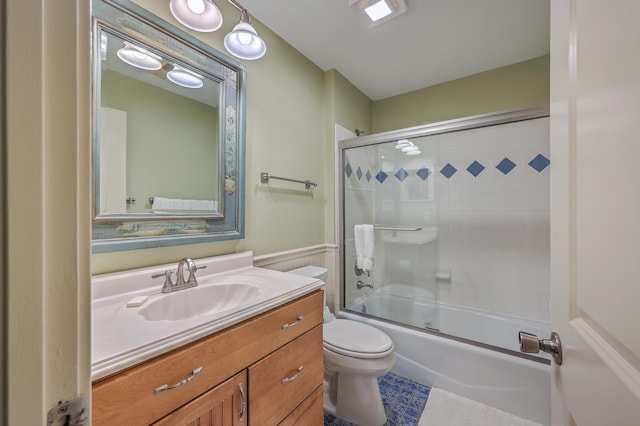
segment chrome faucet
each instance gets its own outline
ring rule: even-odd
[[[357,289],[361,289],[365,287],[371,288],[372,289],[374,288],[372,284],[366,284],[364,283],[360,280],[358,280],[357,283]]]
[[[197,284],[194,273],[196,269],[196,266],[192,259],[188,258],[184,258],[179,261],[178,265],[177,272],[176,286],[182,287],[187,285],[192,286],[198,285]],[[184,276],[184,268],[185,264],[189,273],[189,277],[185,283]]]
[[[197,281],[195,273],[198,269],[206,268],[206,264],[205,266],[198,267],[192,259],[188,258],[184,258],[179,261],[177,271],[177,276],[175,284],[172,280],[173,270],[167,270],[163,273],[152,275],[152,278],[166,277],[161,291],[163,293],[168,293],[172,292],[197,286]],[[189,273],[187,281],[184,278],[184,270],[185,264]]]

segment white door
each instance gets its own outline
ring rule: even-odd
[[[640,4],[639,0],[551,0],[551,150],[552,164],[551,187],[551,266],[552,326],[562,339],[563,363],[552,370],[552,416],[555,424],[602,425],[640,425],[640,187]]]

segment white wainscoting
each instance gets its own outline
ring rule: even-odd
[[[334,313],[337,308],[338,298],[337,284],[339,281],[337,275],[337,246],[334,244],[322,244],[320,245],[312,246],[280,252],[257,256],[254,257],[254,265],[258,267],[285,272],[294,269],[313,265],[327,268],[329,272],[326,284],[327,300],[327,304]]]

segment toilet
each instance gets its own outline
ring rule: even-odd
[[[391,370],[395,361],[393,341],[383,332],[369,325],[355,321],[335,318],[326,305],[326,295],[325,297],[323,335],[323,348],[325,377],[324,388],[324,407],[326,411],[346,421],[360,425],[373,426],[383,426],[387,420],[378,386],[377,377],[385,374]],[[317,278],[325,282],[328,275],[328,269],[315,266],[308,266],[288,271],[294,274]]]

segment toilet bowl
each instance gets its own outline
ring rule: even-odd
[[[386,334],[370,325],[354,321],[334,318],[328,311],[325,298],[325,322],[323,326],[323,350],[325,374],[324,393],[324,407],[326,411],[346,421],[360,425],[373,426],[383,426],[387,421],[376,377],[386,374],[393,367],[395,359],[393,342]],[[328,273],[326,268],[311,266],[288,271],[295,274],[313,277],[325,281]]]

